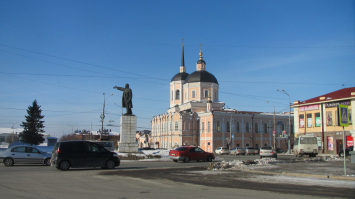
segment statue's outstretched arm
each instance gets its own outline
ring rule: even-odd
[[[124,91],[125,88],[121,87],[118,87],[116,86],[112,88],[119,90]]]

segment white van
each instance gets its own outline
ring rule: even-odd
[[[302,135],[296,138],[295,139],[295,140],[293,148],[293,153],[296,154],[296,157],[305,155],[309,155],[309,157],[316,157],[316,156],[318,153],[318,148],[317,139],[315,136],[311,135]]]

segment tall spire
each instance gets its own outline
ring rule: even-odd
[[[184,61],[184,47],[183,40],[185,39],[182,39],[182,53],[181,66],[185,66]]]
[[[182,39],[182,56],[181,60],[180,73],[186,72],[186,70],[184,60],[184,47],[183,40],[185,39]]]

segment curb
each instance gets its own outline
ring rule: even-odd
[[[245,169],[241,169],[244,171],[253,173],[266,174],[277,175],[281,175],[297,177],[305,177],[322,178],[329,179],[340,180],[344,180],[355,181],[355,177],[349,176],[343,176],[325,175],[308,174],[294,173],[282,172],[280,173],[272,172],[258,171]]]

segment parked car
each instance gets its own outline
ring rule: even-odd
[[[169,156],[174,162],[183,161],[187,163],[188,162],[191,160],[201,161],[205,161],[210,162],[215,159],[215,155],[212,153],[206,152],[200,148],[199,147],[191,146],[183,146],[169,151]]]
[[[346,153],[346,156],[352,156],[348,153],[351,151],[353,151],[353,146],[351,146],[345,149]],[[339,155],[338,153],[339,157],[344,157],[344,151],[342,150],[340,150]]]
[[[24,163],[28,164],[26,163],[34,164],[34,163],[43,165],[50,166],[50,164],[51,154],[40,150],[33,146],[16,145],[7,149],[8,150],[0,151],[0,162],[4,163],[5,166],[11,166],[15,164]]]
[[[223,154],[221,155],[227,154],[228,155],[230,151],[229,150],[228,148],[222,147],[218,147],[215,151],[216,154]]]
[[[270,146],[263,146],[262,148],[261,146],[260,153],[260,158],[265,157],[275,157],[275,158],[277,157],[277,153],[276,150],[275,150]]]
[[[259,153],[259,150],[255,148],[251,147],[245,147],[245,155],[255,155]]]
[[[52,152],[51,165],[56,168],[62,170],[68,170],[69,168],[92,167],[98,167],[112,169],[115,167],[120,165],[120,160],[118,157],[117,153],[109,151],[103,147],[98,144],[92,142],[86,141],[64,141],[62,142],[57,142]]]
[[[280,148],[276,148],[276,152],[279,154],[280,153],[285,153],[287,151],[284,151],[284,150]]]
[[[245,149],[241,147],[234,147],[234,148],[230,150],[230,155],[245,155]]]

